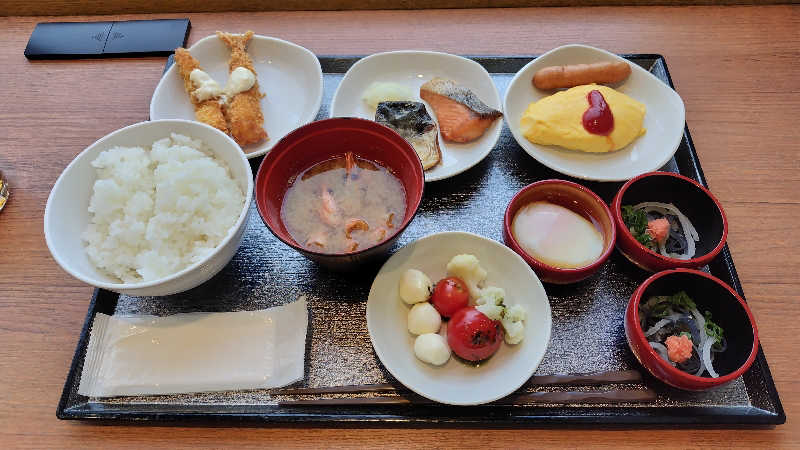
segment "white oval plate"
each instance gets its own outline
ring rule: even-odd
[[[424,51],[394,51],[383,53],[373,54],[358,61],[348,70],[338,87],[333,98],[331,108],[331,117],[357,117],[374,120],[375,111],[362,101],[363,92],[373,81],[392,82],[407,86],[417,95],[416,101],[422,101],[419,97],[419,87],[436,76],[453,80],[472,91],[485,103],[492,108],[500,110],[501,100],[498,92],[488,72],[477,62],[459,56],[443,53]],[[448,178],[461,173],[476,165],[487,156],[497,143],[502,129],[502,120],[496,120],[486,131],[482,137],[472,142],[462,144],[444,141],[439,135],[439,141],[442,152],[442,161],[436,166],[424,172],[426,181],[434,181]],[[436,117],[432,107],[423,101],[431,117]]]
[[[323,77],[319,60],[311,51],[294,43],[271,37],[255,35],[247,47],[256,71],[260,89],[265,95],[261,100],[261,106],[264,117],[264,127],[270,137],[266,141],[247,146],[243,150],[249,159],[266,153],[284,136],[298,127],[314,120],[320,109],[323,91]],[[150,120],[177,119],[195,120],[194,109],[174,63],[162,77],[155,90],[150,103]],[[199,62],[202,68],[223,87],[228,78],[228,62],[231,51],[214,35],[201,39],[188,49]]]
[[[578,178],[599,181],[624,181],[644,173],[656,170],[668,162],[677,149],[683,136],[685,121],[685,111],[682,99],[672,88],[641,67],[607,51],[583,45],[566,45],[550,51],[530,62],[517,73],[510,83],[504,99],[505,119],[516,141],[525,151],[542,164],[561,173]],[[529,104],[555,92],[539,90],[532,85],[532,78],[536,71],[547,66],[598,62],[615,60],[626,61],[631,65],[632,72],[629,78],[613,88],[645,104],[647,110],[644,120],[645,134],[621,150],[608,153],[591,153],[569,150],[554,146],[544,146],[531,143],[520,132],[519,121]]]
[[[500,243],[471,233],[461,232],[444,232],[426,236],[403,247],[386,262],[376,277],[370,290],[366,311],[368,330],[375,351],[382,363],[397,380],[414,392],[437,402],[456,405],[473,405],[491,402],[513,393],[533,375],[542,359],[548,346],[551,332],[551,312],[548,299],[540,280],[521,257]],[[522,304],[527,311],[524,340],[518,345],[510,345],[503,343],[497,353],[477,367],[460,362],[453,356],[443,366],[433,366],[417,359],[413,350],[415,336],[407,331],[407,315],[410,307],[401,300],[398,293],[398,284],[403,271],[412,268],[421,270],[435,282],[446,276],[446,265],[453,256],[463,253],[474,254],[488,273],[486,284],[501,287],[506,291],[507,305]]]

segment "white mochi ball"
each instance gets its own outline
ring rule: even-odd
[[[433,333],[419,335],[416,339],[414,345],[414,351],[417,358],[424,362],[434,365],[441,365],[447,362],[450,357],[450,350],[445,340],[441,335]]]
[[[430,297],[433,290],[433,285],[429,277],[419,270],[413,269],[408,269],[402,274],[399,285],[399,295],[404,302],[411,304],[427,301]]]
[[[437,310],[428,302],[415,304],[408,313],[408,329],[412,334],[419,335],[429,333],[435,333],[439,331],[441,324],[441,317]]]

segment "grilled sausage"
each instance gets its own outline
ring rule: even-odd
[[[566,88],[593,83],[604,84],[621,82],[631,74],[631,68],[627,62],[615,61],[617,62],[604,62],[589,64],[582,64],[546,67],[536,72],[532,81],[534,86],[539,89],[546,90],[561,88]]]

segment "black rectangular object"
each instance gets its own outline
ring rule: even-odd
[[[24,53],[28,59],[97,57],[102,55],[104,47],[113,24],[113,22],[53,22],[51,23],[41,23],[37,24],[29,40]]]
[[[615,252],[597,276],[571,286],[546,286],[553,313],[553,332],[550,346],[537,375],[566,371],[636,369],[646,374],[641,385],[657,390],[658,400],[652,404],[608,405],[545,405],[518,407],[491,405],[456,407],[446,405],[364,406],[341,407],[309,406],[280,407],[260,400],[260,391],[101,399],[90,399],[77,394],[91,323],[96,313],[115,313],[158,312],[225,311],[266,307],[286,301],[298,291],[308,294],[311,313],[305,379],[296,386],[322,385],[320,381],[340,375],[356,378],[348,385],[379,381],[397,383],[380,365],[370,345],[363,313],[372,277],[379,267],[365,269],[359,278],[327,273],[273,237],[254,211],[239,252],[220,274],[192,291],[168,297],[131,298],[100,289],[95,290],[56,414],[60,419],[85,419],[207,422],[326,425],[388,423],[395,425],[505,426],[524,427],[572,424],[715,424],[756,425],[785,423],[786,417],[762,349],[750,370],[727,387],[703,393],[682,392],[665,385],[647,374],[627,349],[621,322],[626,302],[635,286],[649,276]],[[429,183],[416,218],[398,241],[394,249],[426,234],[458,228],[501,241],[501,217],[496,217],[517,189],[539,179],[564,178],[586,185],[608,201],[623,183],[590,182],[568,178],[539,164],[519,147],[505,125],[500,140],[488,157],[478,165],[444,183]],[[328,117],[331,99],[343,75],[360,57],[320,57],[324,75],[324,98],[318,119]],[[687,127],[675,156],[660,170],[678,172],[707,186]],[[532,57],[486,57],[472,57],[488,70],[502,95],[511,79]],[[725,247],[706,269],[744,296],[729,250]],[[646,69],[672,87],[664,57],[657,55],[622,55]],[[590,347],[598,340],[611,344],[612,350],[591,358],[568,357],[576,342]],[[603,339],[581,333],[581,326],[602,320],[607,325]],[[262,158],[250,160],[255,172]]]
[[[24,53],[28,59],[63,59],[131,56],[150,56],[169,55],[178,47],[184,46],[191,26],[188,19],[156,19],[112,22],[54,22],[37,24],[29,40]]]
[[[189,32],[190,24],[189,19],[164,19],[160,20],[142,20],[114,22],[110,32],[103,52],[105,56],[136,55],[167,55],[172,53],[175,49],[184,45]]]

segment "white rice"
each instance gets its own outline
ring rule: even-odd
[[[210,156],[202,141],[173,133],[170,137],[156,141],[152,146],[152,150],[139,147],[115,147],[101,153],[91,164],[98,170],[89,206],[90,222],[82,237],[87,244],[86,249],[89,258],[95,266],[127,283],[154,280],[173,274],[204,258],[226,237],[242,212],[245,196],[223,162]]]

